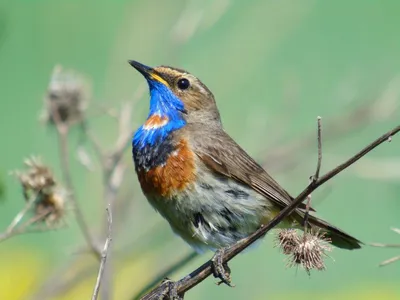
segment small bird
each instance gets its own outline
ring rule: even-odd
[[[217,250],[231,245],[254,232],[273,218],[284,208],[293,201],[292,197],[226,133],[222,126],[219,112],[213,94],[199,79],[184,70],[166,66],[151,68],[131,59],[130,64],[146,78],[150,92],[150,107],[147,121],[135,132],[132,142],[132,151],[135,168],[143,193],[154,208],[167,220],[174,231],[196,250],[201,251],[208,249]],[[360,241],[311,214],[308,219],[311,228],[319,230],[337,247],[345,249],[360,249]],[[305,205],[298,208],[279,225],[282,228],[293,228],[304,229],[303,224]]]

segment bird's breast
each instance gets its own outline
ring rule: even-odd
[[[184,190],[192,185],[195,180],[195,160],[194,153],[191,151],[187,141],[183,139],[173,147],[170,145],[168,153],[162,153],[164,159],[158,164],[152,164],[152,167],[148,169],[144,168],[137,168],[137,171],[140,184],[143,191],[146,195],[153,195],[157,197],[161,196],[167,198],[172,196]]]

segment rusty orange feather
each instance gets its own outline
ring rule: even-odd
[[[169,156],[165,164],[153,168],[147,171],[140,171],[138,175],[141,186],[145,194],[150,194],[165,197],[171,196],[175,192],[179,192],[189,187],[191,183],[195,181],[195,164],[193,152],[190,150],[186,140],[181,140],[177,146],[175,151]]]

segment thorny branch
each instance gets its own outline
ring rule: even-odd
[[[107,216],[108,230],[108,234],[102,253],[98,274],[92,297],[92,300],[97,300],[103,275],[104,273],[107,257],[109,250],[110,244],[112,240],[112,216],[111,209],[110,205],[106,208]]]
[[[226,249],[223,254],[223,263],[227,263],[237,255],[276,226],[286,217],[295,210],[297,206],[305,200],[309,194],[357,161],[382,143],[389,140],[400,131],[400,124],[377,139],[346,161],[317,179],[312,181],[295,199],[291,204],[286,207],[272,220],[267,224],[248,237],[241,240],[232,246]],[[182,297],[186,292],[200,283],[212,274],[212,261],[209,260],[194,271],[177,282],[176,281],[175,287],[178,295]],[[169,292],[171,286],[170,282],[163,282],[158,286],[143,297],[142,300],[158,299],[165,297]]]

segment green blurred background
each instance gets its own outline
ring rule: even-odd
[[[294,195],[301,190],[314,170],[316,159],[315,138],[316,116],[323,116],[324,138],[324,172],[353,154],[381,134],[399,123],[400,27],[400,1],[278,1],[274,0],[138,1],[17,1],[0,2],[0,73],[1,91],[0,114],[2,145],[0,160],[0,179],[5,190],[0,205],[0,228],[5,228],[24,204],[19,184],[8,172],[22,167],[23,158],[33,154],[41,155],[61,179],[57,139],[54,129],[40,123],[38,119],[51,72],[56,63],[77,71],[91,79],[93,94],[88,123],[105,146],[113,145],[117,129],[115,121],[99,113],[99,105],[118,108],[125,101],[130,101],[144,79],[126,63],[129,58],[151,65],[170,65],[187,69],[205,82],[216,96],[226,130],[247,150],[264,164],[283,186]],[[400,254],[400,249],[365,248],[352,252],[335,249],[327,261],[328,271],[306,275],[303,270],[285,268],[285,257],[273,247],[273,240],[269,235],[258,247],[236,258],[231,264],[235,288],[217,287],[211,277],[185,295],[190,299],[400,299],[400,262],[380,269],[377,265],[384,259]],[[71,214],[67,219],[67,227],[56,231],[17,236],[0,244],[0,299],[90,299],[98,265],[91,255],[81,250],[85,243]],[[400,141],[396,136],[390,144],[386,143],[324,187],[313,194],[314,205],[321,216],[366,242],[400,243],[400,237],[388,229],[392,226],[400,227]],[[113,299],[129,299],[156,275],[191,250],[171,232],[165,222],[151,209],[139,190],[128,148],[125,157],[127,168],[118,200],[124,205],[116,219],[112,261],[113,275]],[[70,136],[71,164],[79,202],[93,231],[98,233],[103,224],[104,207],[100,169],[96,164],[94,172],[88,172],[75,160],[79,131],[73,130]],[[132,130],[147,116],[148,98],[146,92],[134,108]],[[169,277],[179,279],[212,256],[208,252]]]

